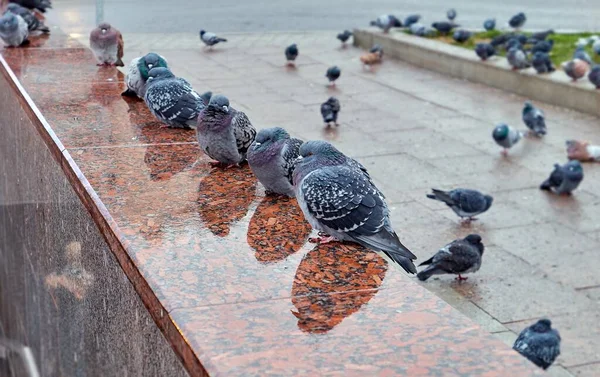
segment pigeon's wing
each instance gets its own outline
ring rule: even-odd
[[[327,102],[326,102],[321,105],[320,111],[325,122],[329,122],[333,121],[333,110],[329,103]]]
[[[336,113],[339,112],[341,107],[340,104],[339,100],[335,99],[331,102],[331,106],[332,110]]]
[[[118,47],[117,54],[118,59],[121,60],[124,54],[124,42],[123,37],[120,31],[116,30],[117,36],[117,43]]]
[[[216,34],[210,32],[206,32],[203,36],[202,39],[203,39],[210,44],[211,43],[215,42],[216,36]]]
[[[296,159],[298,158],[299,154],[300,147],[303,143],[303,141],[295,138],[290,138],[286,143],[284,148],[282,152],[283,166],[287,178],[289,182],[293,185],[293,172],[295,167]]]
[[[155,90],[147,90],[146,96],[151,105],[153,110],[157,113],[164,119],[177,124],[186,125],[193,127],[193,123],[198,116],[201,109],[199,105],[201,101],[200,96],[192,90],[185,80],[170,80],[167,82],[154,84]]]
[[[474,213],[480,211],[485,208],[487,204],[485,198],[479,193],[474,191],[468,190],[453,190],[450,195],[454,203],[457,203],[461,210],[467,213]]]
[[[232,120],[232,125],[234,134],[236,141],[238,152],[241,154],[245,154],[250,146],[254,140],[256,135],[256,129],[252,125],[248,117],[243,112],[237,111]]]
[[[461,240],[459,240],[451,243],[443,248],[434,256],[432,264],[446,272],[453,273],[460,273],[466,271],[473,266],[477,258],[477,251],[473,249],[474,248]]]
[[[557,166],[555,168],[548,179],[549,182],[551,187],[559,187],[562,183],[564,179],[564,172],[563,172],[561,167]]]

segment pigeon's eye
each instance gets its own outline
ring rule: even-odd
[[[308,152],[306,155],[308,158],[308,156],[312,156],[314,154],[312,152]]]

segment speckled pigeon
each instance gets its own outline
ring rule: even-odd
[[[589,79],[591,83],[595,85],[596,89],[600,89],[600,65],[597,65],[593,66],[588,75],[588,79]]]
[[[167,68],[161,67],[156,67],[149,70],[146,86],[146,91],[144,99],[149,109],[155,117],[167,125],[176,128],[196,128],[197,119],[200,112],[205,106],[199,94],[195,92],[190,84],[184,79],[175,77],[173,73]]]
[[[593,62],[589,54],[586,52],[584,47],[577,47],[573,55],[574,59],[579,59],[584,61],[590,65],[590,67],[593,63]]]
[[[561,338],[558,331],[552,328],[552,322],[548,319],[540,319],[539,321],[521,331],[512,348],[539,367],[545,370],[552,365],[552,364],[560,354],[560,346]]]
[[[202,150],[210,157],[218,162],[229,166],[236,165],[246,160],[247,151],[254,140],[257,132],[246,115],[246,114],[231,107],[228,98],[222,95],[213,95],[210,100],[209,104],[201,111],[198,117],[198,122],[197,135],[199,144]]]
[[[124,52],[124,43],[122,35],[119,30],[107,23],[102,23],[91,31],[89,40],[91,49],[95,56],[100,66],[103,65],[124,66],[122,59]]]
[[[353,34],[350,30],[345,30],[344,32],[340,33],[337,35],[337,39],[341,41],[344,46],[346,43]]]
[[[287,62],[288,65],[294,65],[294,62],[297,57],[299,53],[298,49],[297,44],[294,43],[286,48],[285,51],[285,55]]]
[[[7,46],[17,47],[28,42],[29,33],[27,24],[22,17],[11,12],[8,12],[0,17],[0,37]]]
[[[444,191],[436,189],[432,189],[432,193],[427,195],[428,198],[440,201],[444,203],[454,211],[459,217],[468,219],[467,221],[475,220],[474,217],[486,211],[491,207],[493,200],[492,196],[483,194],[475,190],[458,188],[450,191]]]
[[[43,33],[50,33],[50,29],[40,20],[28,9],[18,4],[14,3],[9,3],[6,8],[6,12],[10,12],[15,14],[21,16],[26,23],[28,27],[29,32],[39,31]]]
[[[483,26],[486,31],[491,31],[495,29],[496,25],[496,19],[494,18],[492,19],[488,19],[484,21]]]
[[[408,28],[412,25],[419,22],[421,16],[417,14],[413,14],[406,17],[404,21],[404,27]]]
[[[453,9],[449,9],[446,14],[448,19],[448,20],[452,21],[456,18],[457,14],[456,10],[452,8]]]
[[[554,169],[549,178],[540,185],[540,189],[553,192],[560,195],[566,194],[567,195],[577,188],[583,179],[584,175],[583,169],[579,161],[573,160],[562,166],[555,164]]]
[[[522,117],[523,121],[531,133],[535,134],[535,136],[541,137],[547,133],[544,114],[541,110],[533,105],[530,101],[526,101],[523,108],[522,113]]]
[[[523,133],[505,124],[498,124],[494,129],[492,134],[493,138],[497,144],[503,148],[502,155],[508,155],[508,149],[512,148],[516,144],[517,144],[522,137]]]
[[[523,49],[519,46],[512,47],[508,50],[507,55],[507,59],[513,70],[518,70],[527,68],[532,67],[527,58],[527,55]]]
[[[488,43],[478,43],[475,48],[475,51],[479,58],[484,61],[488,59],[490,57],[496,55],[496,52],[495,47]]]
[[[52,8],[52,5],[50,0],[10,0],[11,3],[15,3],[29,9],[36,9],[42,13],[45,13],[47,10]]]
[[[434,256],[418,265],[421,266],[426,265],[428,266],[417,274],[418,280],[425,281],[433,275],[446,274],[457,274],[459,281],[469,279],[461,275],[478,271],[481,265],[484,247],[481,236],[475,234],[471,234],[463,239],[457,239],[446,245],[437,252]]]
[[[207,46],[212,49],[213,46],[221,42],[227,42],[227,39],[219,37],[215,34],[204,30],[200,30],[200,38],[203,43]]]
[[[578,59],[573,59],[573,60],[561,63],[561,67],[565,73],[575,81],[585,76],[587,72],[589,67],[588,63],[582,60]]]
[[[265,188],[267,194],[279,194],[294,197],[295,193],[293,186],[293,179],[292,175],[296,160],[299,155],[299,149],[303,142],[295,138],[291,138],[288,132],[282,128],[277,127],[260,130],[247,153],[247,159],[250,167],[255,175]]]
[[[539,75],[540,74],[553,72],[556,70],[550,58],[549,54],[539,51],[533,55],[532,61],[532,65]]]
[[[524,13],[520,12],[512,17],[509,21],[509,25],[513,28],[518,29],[522,27],[525,23],[527,19]]]
[[[335,87],[335,81],[340,77],[341,73],[341,69],[337,66],[333,66],[327,69],[325,76],[328,78],[330,84]]]
[[[412,261],[417,257],[402,244],[392,227],[389,215],[389,209],[383,195],[368,177],[367,172],[348,162],[350,159],[330,144],[323,141],[309,141],[300,146],[300,156],[293,173],[294,188],[299,205],[309,223],[316,229],[330,235],[318,239],[319,244],[337,240],[356,242],[367,248],[383,252],[402,267],[407,272],[416,274],[416,268]]]
[[[148,74],[151,69],[157,67],[162,67],[167,68],[168,66],[165,58],[155,53],[151,52],[141,57],[135,58],[130,62],[125,79],[127,89],[121,94],[127,96],[136,96],[143,99],[146,91],[146,83],[149,76]]]
[[[340,110],[340,104],[339,100],[334,97],[330,97],[328,100],[321,105],[321,112],[324,122],[328,128],[333,121],[335,126],[338,126],[337,120],[338,114]]]

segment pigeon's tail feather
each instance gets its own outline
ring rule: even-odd
[[[433,275],[438,274],[443,272],[436,267],[434,266],[430,266],[425,269],[421,271],[417,274],[417,278],[422,281],[425,281]]]
[[[417,270],[412,260],[416,260],[416,256],[407,248],[402,244],[395,233],[383,230],[376,234],[368,236],[364,235],[355,236],[357,241],[364,246],[370,248],[383,252],[395,262],[399,264],[407,273],[416,274]]]
[[[436,189],[432,189],[432,194],[427,194],[428,198],[441,201],[447,204],[448,205],[452,205],[455,203],[454,202],[448,193],[444,191]]]
[[[227,39],[219,37],[215,40],[218,42],[227,42]]]
[[[124,64],[121,58],[118,58],[117,62],[114,64],[117,66],[123,67],[124,65]]]
[[[550,179],[546,179],[540,186],[540,189],[543,190],[550,191],[551,189]]]
[[[138,97],[137,96],[136,92],[128,88],[123,92],[120,94],[123,96],[134,97]]]
[[[418,265],[421,266],[426,265],[430,265],[433,261],[433,257],[431,257],[431,258],[425,261]]]

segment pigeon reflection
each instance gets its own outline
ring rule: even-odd
[[[71,293],[77,300],[81,300],[85,297],[88,290],[92,285],[94,281],[94,276],[85,270],[82,263],[81,243],[77,242],[70,242],[65,248],[64,254],[67,261],[66,265],[60,273],[52,273],[46,276],[45,283],[47,287],[55,289],[60,287]]]
[[[301,210],[298,206],[296,199],[280,196],[266,196],[257,208],[250,222],[247,234],[248,245],[255,250],[255,259],[262,263],[269,263],[281,261],[299,250],[306,241],[311,231],[311,227],[306,221]]]
[[[238,168],[234,167],[229,169],[213,168],[208,175],[201,180],[199,187],[198,209],[200,217],[210,231],[217,236],[224,237],[228,235],[230,230],[228,226],[243,218],[246,214],[250,205],[254,199],[256,187],[256,179],[252,173],[248,165],[245,164]]]
[[[297,310],[291,312],[298,320],[298,326],[302,331],[312,333],[325,333],[329,331],[370,301],[376,294],[384,279],[388,268],[386,261],[376,253],[358,245],[334,243],[319,245],[308,253],[301,262],[297,270],[292,288],[292,302]]]

